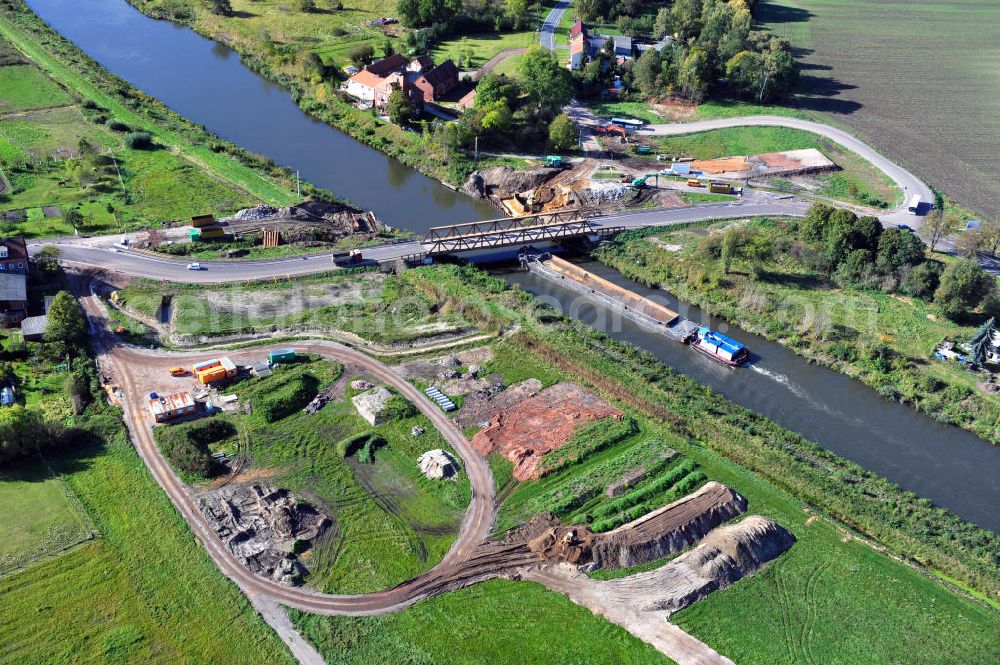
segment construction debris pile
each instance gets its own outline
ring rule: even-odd
[[[493,383],[486,388],[467,396],[464,401],[461,409],[456,417],[456,421],[462,428],[480,426],[485,427],[493,417],[495,413],[502,411],[536,394],[542,389],[541,382],[532,378],[517,383],[505,389],[503,383],[499,382]]]
[[[227,233],[238,237],[268,231],[277,231],[284,243],[296,243],[306,245],[332,243],[349,236],[359,236],[364,239],[374,238],[388,228],[369,211],[360,210],[341,203],[321,201],[308,201],[301,204],[279,208],[263,205],[241,210],[225,220]]]
[[[329,518],[308,504],[296,500],[286,489],[275,489],[265,483],[254,483],[247,485],[228,485],[202,495],[199,502],[200,509],[221,539],[244,565],[254,573],[288,585],[299,584],[308,570],[292,552],[297,541],[313,541],[331,522]]]
[[[451,478],[457,474],[459,469],[457,462],[449,453],[441,449],[435,449],[423,453],[418,459],[418,465],[423,475],[429,479],[436,480]]]

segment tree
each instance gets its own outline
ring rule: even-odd
[[[934,296],[935,303],[941,307],[942,311],[948,318],[955,319],[960,317],[977,305],[995,288],[995,280],[988,274],[973,260],[963,259],[948,264],[941,277],[939,285]]]
[[[479,120],[479,124],[484,131],[490,134],[500,135],[509,130],[513,121],[513,116],[511,112],[506,99],[500,98],[481,109],[482,114]]]
[[[658,11],[654,21],[654,28],[653,33],[655,38],[659,40],[670,34],[671,23],[670,22],[670,9],[664,5]]]
[[[70,347],[80,347],[86,342],[87,334],[87,323],[82,309],[79,303],[69,291],[58,291],[48,311],[48,320],[45,332],[46,341],[53,342],[61,342]]]
[[[82,224],[84,220],[83,216],[76,207],[68,207],[63,214],[63,220],[72,227],[76,227]]]
[[[953,214],[944,214],[942,210],[936,209],[928,213],[920,229],[921,234],[929,246],[932,252],[936,250],[937,245],[940,241],[958,230],[961,221]]]
[[[299,7],[302,12],[314,12],[316,9],[316,5],[314,0],[298,0]]]
[[[677,73],[677,83],[684,95],[693,101],[700,101],[709,87],[709,80],[711,68],[708,54],[703,48],[693,47],[687,54],[680,63]]]
[[[390,93],[387,103],[387,110],[390,121],[394,124],[400,126],[406,125],[412,117],[413,109],[409,99],[401,90],[397,88]]]
[[[661,58],[659,52],[654,49],[648,49],[636,60],[632,70],[634,82],[645,97],[659,97],[662,91],[661,64]]]
[[[901,284],[902,291],[913,296],[926,299],[932,296],[938,287],[941,273],[941,264],[933,261],[926,261],[915,266],[906,273]]]
[[[700,32],[701,26],[702,5],[701,0],[676,0],[670,10],[670,27],[673,33],[678,35],[681,41],[685,41],[690,38],[695,36]]]
[[[914,234],[894,227],[890,227],[882,232],[877,244],[876,261],[876,269],[883,274],[889,274],[906,265],[917,265],[924,261],[925,244]]]
[[[570,73],[548,50],[535,45],[525,53],[522,59],[519,70],[522,87],[530,99],[543,114],[553,114],[560,108],[569,102],[573,95],[572,80]]]
[[[361,44],[351,48],[348,53],[348,57],[355,65],[360,66],[371,62],[374,55],[374,48],[369,44]]]
[[[10,460],[38,450],[49,441],[50,434],[40,413],[33,409],[27,408],[19,404],[14,405],[0,409],[0,461]]]
[[[224,16],[231,16],[233,12],[230,0],[211,0],[210,9],[213,14]]]
[[[58,260],[61,255],[61,251],[57,246],[51,245],[45,245],[37,252],[33,258],[36,266],[43,272],[54,272],[58,267]]]
[[[507,102],[509,107],[519,94],[517,81],[503,74],[490,73],[480,79],[476,87],[475,107],[486,106],[500,100]]]
[[[834,210],[834,207],[821,203],[814,203],[810,208],[805,217],[799,224],[800,233],[803,239],[809,242],[819,242],[823,237],[825,233],[826,227]]]
[[[980,366],[985,363],[987,356],[987,352],[992,345],[993,336],[995,331],[995,319],[991,317],[979,327],[968,343],[970,350],[971,361],[974,366]]]
[[[577,128],[571,119],[565,114],[558,114],[549,125],[549,141],[553,148],[558,151],[564,151],[573,149],[577,143]]]

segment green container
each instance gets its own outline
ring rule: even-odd
[[[294,349],[274,349],[269,352],[269,361],[272,363],[289,362],[294,361],[296,357],[296,353]]]

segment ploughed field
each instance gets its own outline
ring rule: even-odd
[[[995,215],[1000,211],[1000,180],[995,157],[1000,149],[1000,109],[995,100],[1000,85],[1000,6],[992,0],[916,0],[904,3],[875,3],[859,0],[765,0],[757,10],[757,18],[768,30],[790,39],[804,65],[799,87],[804,107],[831,114],[836,121],[844,122],[884,153],[905,164],[932,185],[979,212]]]

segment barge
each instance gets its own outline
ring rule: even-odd
[[[742,344],[684,318],[669,308],[637,294],[589,272],[578,266],[546,252],[527,247],[520,255],[522,265],[528,270],[563,287],[592,299],[611,310],[619,313],[645,328],[684,344],[691,344],[693,348],[728,365],[737,367],[749,360],[749,352]]]

